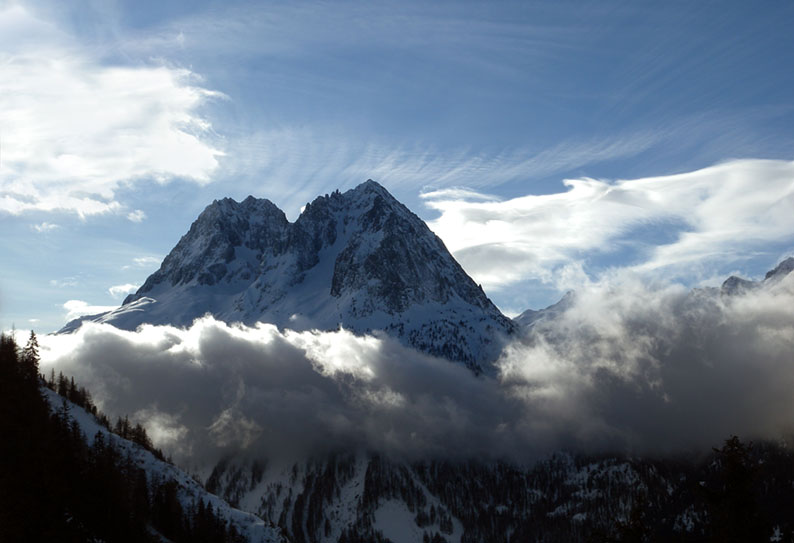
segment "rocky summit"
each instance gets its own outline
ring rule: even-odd
[[[85,319],[131,330],[144,323],[187,326],[206,313],[224,321],[251,324],[261,321],[296,330],[334,330],[342,327],[361,334],[379,330],[420,351],[465,364],[476,372],[492,372],[491,362],[497,358],[506,339],[515,330],[515,324],[503,315],[455,260],[438,237],[422,221],[380,185],[370,179],[352,190],[321,196],[307,205],[295,222],[289,222],[283,212],[270,201],[249,196],[240,203],[228,198],[214,201],[200,215],[155,272],[116,310],[71,321],[60,332],[75,331]]]

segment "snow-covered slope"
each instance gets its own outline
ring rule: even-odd
[[[69,418],[77,423],[87,439],[88,443],[92,443],[97,433],[103,433],[106,442],[113,442],[125,455],[129,455],[137,465],[145,471],[149,481],[175,481],[177,485],[178,499],[187,510],[200,500],[212,505],[217,514],[234,526],[250,543],[283,543],[285,540],[277,527],[267,524],[259,517],[232,507],[224,500],[209,492],[191,477],[173,465],[158,459],[150,452],[142,447],[111,432],[101,425],[94,416],[45,387],[40,388],[53,411],[59,410],[66,404]]]
[[[333,542],[351,540],[381,541],[384,537],[395,543],[421,543],[426,535],[442,534],[447,543],[459,542],[463,534],[462,522],[454,516],[440,498],[428,489],[412,466],[404,463],[396,463],[379,456],[360,453],[331,454],[321,459],[287,462],[244,462],[239,457],[219,463],[208,481],[208,487],[226,496],[240,507],[255,512],[277,525],[295,541],[312,541]]]
[[[250,324],[261,320],[296,330],[345,328],[362,333],[379,329],[426,353],[465,363],[479,372],[500,354],[504,338],[514,332],[515,324],[503,315],[464,271],[425,223],[389,194],[382,186],[370,180],[347,192],[320,196],[306,207],[294,224],[270,201],[249,197],[240,203],[227,198],[209,205],[145,284],[116,310],[70,322],[60,332],[72,332],[86,319],[132,330],[143,323],[185,326],[206,313],[228,322],[237,321]]]

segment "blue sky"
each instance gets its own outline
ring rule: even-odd
[[[426,220],[501,308],[510,314],[551,304],[565,291],[619,272],[691,285],[712,284],[733,271],[756,277],[794,249],[794,1],[763,2],[157,2],[0,2],[0,207],[0,326],[51,331],[82,311],[119,304],[125,293],[144,281],[204,207],[217,197],[268,197],[294,219],[303,205],[318,195],[374,178]]]

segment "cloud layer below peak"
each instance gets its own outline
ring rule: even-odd
[[[145,325],[136,332],[121,331],[108,325],[86,324],[73,335],[41,337],[44,372],[51,366],[74,376],[91,390],[101,407],[113,416],[126,413],[147,424],[162,446],[198,465],[209,465],[229,450],[292,458],[342,448],[375,450],[411,458],[505,458],[524,463],[561,448],[591,452],[624,450],[660,454],[711,447],[733,433],[749,438],[776,438],[792,430],[794,371],[794,274],[757,289],[727,297],[714,290],[690,291],[676,284],[650,288],[635,275],[593,285],[556,318],[539,321],[527,334],[509,346],[498,363],[500,375],[496,379],[477,377],[461,366],[419,354],[384,336],[357,336],[345,330],[329,332],[293,332],[262,323],[254,327],[224,324],[206,316],[187,329]]]

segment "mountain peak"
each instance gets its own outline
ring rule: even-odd
[[[331,193],[323,196],[319,196],[305,207],[304,212],[318,206],[330,206],[337,209],[345,209],[349,212],[371,206],[378,201],[382,204],[386,203],[401,207],[408,211],[386,188],[370,179],[342,193],[337,190]]]
[[[483,371],[501,352],[502,337],[513,333],[515,326],[494,305],[447,251],[442,241],[420,219],[375,181],[369,180],[350,190],[318,197],[306,206],[294,224],[271,201],[249,197],[239,203],[229,198],[214,201],[201,214],[159,267],[121,309],[93,318],[125,328],[134,328],[143,323],[186,326],[207,312],[224,321],[269,322],[288,328],[336,330],[339,325],[359,333],[381,330],[426,353],[465,363],[476,371]]]
[[[393,198],[391,194],[382,185],[371,179],[367,179],[366,181],[360,184],[352,190],[355,192],[374,192],[383,195],[388,196]]]

